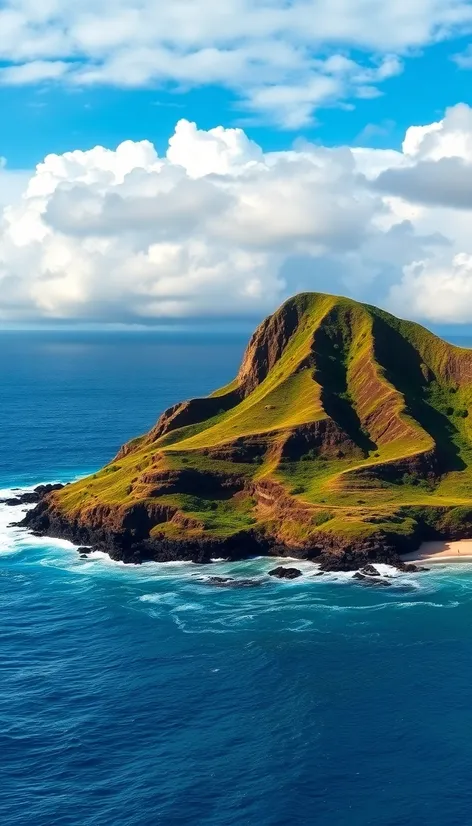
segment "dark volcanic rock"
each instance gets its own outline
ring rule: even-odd
[[[80,546],[82,547],[78,547],[77,552],[82,555],[87,555],[93,551],[94,550],[90,547],[84,546]]]
[[[150,536],[151,529],[161,522],[167,521],[173,514],[164,513],[162,506],[151,508],[140,503],[122,514],[119,510],[115,513],[106,506],[97,506],[96,512],[89,513],[87,524],[79,517],[69,518],[57,508],[54,499],[46,495],[61,486],[41,486],[34,494],[41,497],[33,509],[29,509],[16,525],[27,529],[36,535],[69,540],[79,547],[79,553],[90,553],[92,548],[108,553],[111,559],[129,564],[139,564],[146,561],[164,562],[175,561],[186,561],[207,565],[214,558],[224,558],[229,561],[245,559],[254,556],[293,554],[295,549],[282,546],[256,529],[244,530],[227,538],[201,537],[170,538],[156,531]],[[345,547],[330,539],[325,548],[319,547],[300,550],[300,558],[314,560],[320,565],[320,572],[359,570],[365,578],[385,584],[372,563],[387,563],[403,571],[425,570],[404,563],[395,548],[387,544],[356,544]],[[279,567],[269,572],[271,576],[282,579],[295,579],[303,574],[298,568]]]
[[[244,579],[235,579],[230,577],[212,576],[205,580],[205,581],[212,585],[219,587],[257,587],[262,585],[262,581],[248,578]]]
[[[275,577],[275,578],[292,580],[299,577],[303,574],[299,569],[295,568],[285,568],[281,566],[269,571],[269,576]]]
[[[369,564],[362,568],[359,572],[361,574],[365,576],[371,576],[378,577],[381,575],[378,571],[373,565]]]
[[[388,587],[392,584],[385,579],[379,576],[375,577],[363,575],[361,572],[356,572],[353,577],[354,580],[361,582],[365,585],[370,586],[375,586]]]
[[[45,495],[46,495],[53,491],[60,490],[66,486],[62,483],[56,483],[54,484],[50,484],[40,485],[36,487],[34,492],[38,495],[41,500]]]
[[[381,545],[366,543],[362,541],[347,547],[327,547],[316,560],[324,571],[332,572],[361,570],[379,563],[387,564],[402,571],[404,565],[397,549],[386,541]]]
[[[28,492],[17,496],[1,500],[1,503],[10,506],[18,506],[24,504],[32,504],[36,503],[40,500],[34,492]]]
[[[153,524],[151,517],[144,506],[137,506],[115,521],[103,508],[103,514],[97,513],[94,525],[92,518],[88,525],[75,518],[70,519],[57,510],[47,498],[41,500],[33,509],[28,511],[19,526],[53,538],[66,539],[81,547],[87,546],[107,553],[111,559],[129,564],[138,564],[149,561],[161,562],[180,561],[187,561],[199,564],[209,564],[213,558],[242,559],[267,553],[268,542],[251,530],[242,531],[227,538],[194,537],[183,540],[166,537],[157,533],[151,538],[148,533]]]
[[[58,483],[56,484],[51,484],[41,485],[37,487],[32,491],[21,493],[18,496],[1,500],[1,503],[10,506],[14,506],[26,504],[37,504],[49,493],[55,490],[62,489],[65,485]]]

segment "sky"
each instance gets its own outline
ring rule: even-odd
[[[207,324],[263,318],[289,296],[304,289],[348,295],[442,330],[472,330],[472,1],[453,0],[240,0],[0,0],[0,323],[4,326],[84,325],[141,327],[192,322]]]

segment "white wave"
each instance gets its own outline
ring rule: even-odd
[[[307,630],[313,626],[313,622],[310,620],[301,618],[294,626],[287,626],[287,630],[294,633],[302,633]]]
[[[380,575],[383,576],[394,577],[402,573],[393,566],[387,564],[381,563],[374,563],[373,565]]]
[[[163,593],[153,593],[141,595],[138,599],[139,602],[150,605],[154,607],[165,607],[169,610],[175,609],[179,607],[179,595],[177,591],[168,591]]]
[[[18,527],[16,523],[20,522],[28,511],[35,507],[35,503],[16,505],[9,505],[0,502],[0,554],[12,554],[22,551],[26,546],[47,547],[53,546],[67,550],[75,550],[78,546],[66,540],[35,536],[25,528]],[[35,490],[40,484],[49,484],[47,482],[38,482],[29,486],[0,488],[0,500],[7,499],[12,499]],[[52,484],[57,482],[48,482]]]
[[[126,565],[123,561],[117,560],[113,560],[108,553],[98,550],[88,551],[87,554],[86,559],[82,560],[84,564],[88,562],[98,561],[107,565],[122,567],[126,567]]]
[[[33,507],[32,505],[18,505],[14,506],[5,504],[0,504],[0,553],[5,553],[9,554],[17,552],[25,542],[26,539],[35,539],[23,529],[18,527],[13,527],[12,524],[21,521],[27,511]],[[13,498],[24,492],[29,492],[35,488],[31,487],[22,489],[6,488],[0,489],[0,499],[4,499]]]
[[[0,555],[11,555],[19,553],[28,548],[41,548],[48,551],[41,564],[52,567],[59,567],[75,573],[88,573],[97,572],[101,568],[125,571],[132,575],[140,574],[148,577],[152,574],[164,573],[167,568],[166,576],[170,576],[172,570],[188,568],[192,563],[185,561],[173,561],[162,563],[146,562],[139,566],[128,565],[121,561],[114,560],[104,551],[90,551],[84,559],[76,553],[80,545],[64,539],[35,536],[28,530],[17,526],[27,512],[35,507],[35,503],[16,505],[0,504]],[[31,485],[0,488],[0,499],[12,499],[35,490],[41,484],[55,484],[56,482],[38,481]],[[74,556],[62,555],[64,551],[74,551]],[[60,556],[54,555],[54,549],[63,552]],[[83,474],[75,476],[76,479],[82,478]]]
[[[107,553],[100,551],[89,552],[86,558],[81,558],[77,552],[78,545],[66,540],[36,537],[26,530],[11,525],[22,520],[25,512],[33,508],[35,504],[14,506],[0,504],[0,554],[11,555],[33,548],[43,550],[41,564],[88,576],[107,575],[126,576],[129,581],[149,582],[151,591],[154,583],[162,583],[170,600],[167,604],[181,611],[191,613],[199,610],[193,600],[196,588],[201,589],[201,579],[209,574],[226,575],[236,579],[241,578],[266,577],[271,569],[277,566],[296,567],[302,572],[302,576],[292,581],[271,579],[274,588],[266,591],[258,603],[254,593],[237,589],[243,600],[251,600],[251,606],[258,614],[302,605],[305,598],[311,611],[377,611],[386,607],[401,609],[417,606],[453,607],[459,603],[442,602],[437,598],[445,583],[455,581],[466,599],[472,587],[472,564],[446,563],[435,566],[434,570],[416,574],[399,572],[391,566],[379,563],[373,565],[382,577],[389,577],[391,588],[386,590],[388,601],[366,606],[347,606],[332,604],[337,601],[330,592],[327,598],[325,589],[311,588],[319,585],[348,584],[352,587],[352,578],[356,572],[327,572],[320,576],[320,566],[315,562],[285,557],[257,557],[236,562],[221,558],[215,558],[211,567],[181,560],[162,563],[148,562],[136,566],[113,560]],[[0,499],[12,498],[36,488],[39,483],[29,486],[0,488]],[[180,580],[186,593],[184,599],[172,590],[172,581]],[[161,602],[161,595],[148,594],[138,598],[143,602]],[[432,597],[430,602],[417,600],[418,593]],[[411,600],[399,592],[403,589],[412,590]],[[377,592],[373,586],[369,593],[373,595]],[[239,617],[232,622],[242,622]]]
[[[198,611],[196,612],[204,611],[205,609],[204,605],[197,603],[181,603],[175,610],[182,612],[187,612],[185,611],[193,612]]]
[[[233,633],[233,634],[237,633],[237,629],[225,628],[216,628],[207,625],[200,627],[196,627],[193,625],[189,625],[176,614],[173,614],[173,621],[180,631],[186,634],[204,635],[213,634],[223,635]]]

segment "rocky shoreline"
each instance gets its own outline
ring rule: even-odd
[[[0,500],[1,503],[10,506],[15,506],[27,504],[37,504],[48,494],[56,490],[62,489],[65,485],[61,483],[56,483],[54,484],[43,484],[36,487],[32,490],[22,492],[18,488],[18,492],[15,496]]]
[[[180,541],[166,538],[151,539],[144,526],[140,525],[140,513],[135,511],[134,520],[125,525],[108,528],[103,524],[96,528],[69,520],[51,506],[48,495],[65,487],[61,484],[40,486],[4,500],[3,503],[11,506],[34,505],[15,526],[27,529],[34,535],[69,540],[78,546],[78,552],[83,556],[95,550],[107,553],[112,560],[130,564],[140,564],[147,561],[163,562],[186,561],[202,564],[210,564],[214,558],[224,558],[230,561],[246,559],[257,555],[278,558],[286,557],[317,562],[322,572],[357,571],[359,580],[379,576],[368,570],[376,563],[387,564],[401,571],[417,571],[422,569],[410,563],[405,563],[396,549],[388,544],[357,543],[347,547],[336,547],[336,543],[331,540],[329,547],[317,547],[313,549],[296,549],[281,545],[254,531],[246,531],[233,535],[228,539],[209,538]],[[274,576],[283,579],[293,579],[300,575],[297,568],[279,568],[270,573]]]

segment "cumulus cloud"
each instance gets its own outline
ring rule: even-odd
[[[380,93],[379,84],[401,71],[401,56],[437,40],[469,31],[472,21],[472,10],[469,0],[396,0],[395,4],[377,0],[173,0],[167,3],[148,0],[83,0],[79,3],[68,0],[4,0],[0,9],[0,60],[5,66],[0,72],[0,83],[15,85],[57,80],[79,85],[104,84],[127,87],[221,84],[237,94],[245,108],[290,129],[307,122],[317,107],[351,96],[372,97]],[[363,54],[361,65],[352,55]]]
[[[472,209],[472,111],[467,105],[459,105],[448,110],[443,120],[426,126],[409,128],[403,146],[405,164],[384,170],[376,179],[374,185],[378,190],[400,197],[407,201],[414,203],[464,209]]]
[[[472,165],[465,162],[460,158],[443,158],[437,161],[423,161],[409,168],[401,168],[384,171],[378,178],[375,185],[380,190],[403,198],[414,203],[434,205],[464,209],[472,209]]]
[[[409,128],[401,151],[343,147],[333,148],[303,144],[282,152],[265,152],[241,130],[218,127],[205,132],[186,120],[179,121],[163,158],[149,141],[125,141],[115,151],[102,147],[47,156],[30,177],[0,168],[0,203],[5,203],[0,222],[0,317],[5,321],[55,319],[106,322],[152,322],[163,318],[240,316],[261,316],[297,290],[321,290],[346,294],[386,306],[401,314],[438,321],[472,321],[472,240],[470,230],[470,166],[472,162],[472,110],[462,104],[447,111],[441,122]]]
[[[401,283],[392,287],[389,298],[393,307],[403,311],[407,305],[413,315],[441,322],[463,323],[472,321],[472,254],[460,253],[445,262],[430,260],[415,261],[405,267]]]
[[[445,158],[459,157],[468,162],[472,162],[472,109],[465,104],[459,104],[448,109],[443,120],[422,126],[413,126],[408,129],[402,146],[404,154],[413,161],[431,160],[435,161]]]
[[[4,290],[1,305],[4,317],[44,316],[66,318],[118,319],[207,314],[249,314],[274,307],[287,285],[279,273],[282,264],[293,254],[314,256],[358,248],[375,213],[377,196],[358,191],[355,163],[351,151],[307,147],[306,151],[265,154],[239,130],[217,128],[204,133],[185,120],[178,124],[166,158],[159,158],[150,142],[124,142],[115,152],[101,148],[49,156],[36,169],[20,202],[5,209],[0,244],[0,269]]]

